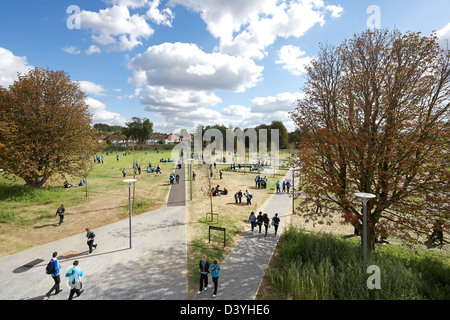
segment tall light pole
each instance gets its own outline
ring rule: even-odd
[[[367,255],[367,202],[371,199],[377,197],[373,194],[369,193],[355,193],[354,195],[362,201],[363,205],[363,259],[364,267],[366,267]]]
[[[129,242],[130,250],[132,247],[132,234],[131,217],[132,213],[131,194],[131,184],[137,181],[136,179],[125,179],[127,180],[123,180],[123,182],[128,183],[129,189]]]

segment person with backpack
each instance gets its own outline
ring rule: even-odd
[[[63,289],[60,289],[60,272],[61,266],[58,261],[57,258],[58,253],[54,252],[52,255],[52,258],[48,264],[46,268],[46,273],[51,275],[54,281],[54,284],[52,288],[46,293],[46,297],[49,298],[52,292],[55,291],[55,295],[60,293]]]
[[[57,209],[56,214],[55,216],[59,215],[60,219],[59,221],[59,225],[63,224],[64,218],[65,209],[63,204],[61,204],[61,206]]]
[[[92,252],[92,250],[93,246],[96,250],[97,246],[97,244],[94,244],[95,233],[91,230],[88,228],[86,228],[87,233],[86,235],[87,239],[88,237],[87,244],[89,248],[89,254],[93,253]]]
[[[198,294],[200,294],[203,290],[203,283],[205,287],[206,288],[204,288],[206,292],[208,285],[208,281],[209,267],[210,267],[209,263],[206,259],[206,255],[203,255],[202,260],[200,260],[199,264],[200,280],[200,284]]]
[[[81,295],[82,294],[84,290],[82,290],[82,284],[79,277],[83,276],[83,272],[82,271],[78,266],[79,262],[76,259],[73,263],[73,267],[68,270],[65,275],[65,277],[68,277],[68,282],[69,286],[71,289],[68,300],[72,300],[73,297],[76,292],[77,296],[77,297]]]

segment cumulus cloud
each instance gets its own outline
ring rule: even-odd
[[[288,71],[294,75],[300,75],[306,72],[305,67],[310,63],[311,59],[310,57],[302,57],[307,53],[303,51],[298,47],[291,45],[287,45],[280,48],[278,55],[279,59],[274,62],[277,64],[282,64],[283,66],[282,68]]]
[[[29,65],[26,57],[15,56],[11,51],[4,48],[0,47],[0,86],[7,87],[13,84],[17,79],[18,73],[23,74],[28,73],[34,66]]]
[[[296,105],[295,106],[296,101],[303,97],[303,93],[292,93],[287,92],[281,93],[275,96],[261,97],[257,97],[252,100],[253,105],[252,108],[252,112],[261,113],[291,112],[295,109]]]
[[[170,0],[171,5],[179,4],[199,13],[206,24],[208,30],[212,35],[220,40],[219,52],[260,59],[267,55],[266,48],[274,43],[278,37],[288,38],[292,37],[299,38],[308,30],[317,24],[325,25],[325,14],[331,12],[332,17],[339,17],[342,13],[343,9],[339,6],[330,5],[326,6],[322,0],[240,0],[231,1],[213,0],[208,1],[198,0]]]
[[[95,53],[101,53],[101,49],[98,46],[92,45],[84,52],[88,55],[91,55]]]
[[[126,119],[118,113],[112,112],[106,110],[106,105],[100,101],[97,100],[90,97],[86,98],[86,103],[88,106],[90,111],[93,116],[92,123],[103,123],[113,125],[125,125]]]
[[[153,35],[155,31],[150,24],[150,22],[160,25],[171,26],[174,15],[169,8],[159,10],[160,0],[105,0],[104,2],[112,7],[103,9],[98,12],[88,11],[84,10],[80,12],[81,27],[91,32],[91,38],[97,45],[102,46],[111,51],[125,51],[133,49],[138,46],[143,44],[143,41],[147,40]],[[88,55],[99,51],[97,46],[89,48]]]
[[[88,95],[92,94],[100,96],[103,96],[105,91],[106,91],[104,87],[102,86],[89,81],[78,81],[79,84],[81,89],[82,90]]]
[[[450,45],[447,41],[450,41],[450,24],[449,22],[446,26],[436,32],[436,36],[438,37],[440,43],[443,48],[447,48],[447,45]]]
[[[257,66],[253,60],[245,58],[218,53],[206,53],[199,48],[196,44],[178,43],[165,43],[163,44],[149,47],[145,53],[138,55],[130,61],[129,67],[134,70],[129,80],[130,83],[137,85],[145,84],[155,86],[162,86],[171,89],[180,89],[200,91],[206,91],[223,90],[235,92],[242,92],[249,88],[254,87],[258,82],[262,80],[262,66]]]

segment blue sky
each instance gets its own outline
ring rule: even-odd
[[[277,120],[283,121],[290,132],[294,127],[288,113],[295,108],[295,100],[300,97],[305,78],[303,66],[317,54],[320,43],[337,44],[368,28],[368,21],[382,28],[396,28],[402,31],[421,31],[425,36],[436,30],[443,44],[450,36],[450,0],[409,1],[403,0],[380,1],[371,0],[133,0],[19,0],[2,2],[0,13],[0,85],[6,87],[14,81],[18,72],[23,74],[31,67],[49,68],[53,70],[65,70],[88,94],[87,103],[93,116],[93,123],[124,124],[133,116],[150,119],[154,124],[154,131],[170,133],[183,128],[191,130],[198,124],[223,124],[228,127],[246,128]],[[71,5],[77,6],[80,11],[66,12]],[[369,6],[379,11],[368,10]]]

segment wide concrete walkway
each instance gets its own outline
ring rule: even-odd
[[[180,184],[172,187],[177,189],[177,194],[169,194],[170,206],[137,216],[132,216],[132,248],[129,242],[129,223],[127,219],[94,230],[98,247],[92,254],[88,255],[85,233],[80,234],[5,257],[0,259],[0,300],[15,300],[26,299],[47,300],[45,294],[53,285],[52,277],[45,274],[45,268],[54,251],[58,251],[58,258],[62,264],[61,275],[61,287],[64,291],[58,295],[52,295],[49,300],[63,300],[68,298],[69,290],[64,272],[72,266],[73,260],[79,260],[79,266],[84,272],[82,280],[85,291],[81,297],[75,299],[88,300],[187,300],[187,253],[186,208],[179,193],[184,192],[186,183],[183,166],[180,173]],[[267,267],[278,240],[273,234],[273,227],[266,238],[257,231],[247,233],[227,257],[224,261],[220,261],[221,268],[218,293],[215,299],[225,299],[241,300],[254,299],[261,283],[265,268]],[[291,204],[288,194],[273,194],[263,211],[271,217],[278,212],[281,219],[278,235],[282,232],[283,225]],[[212,280],[208,290],[193,299],[212,299]],[[291,177],[289,172],[286,177]]]

